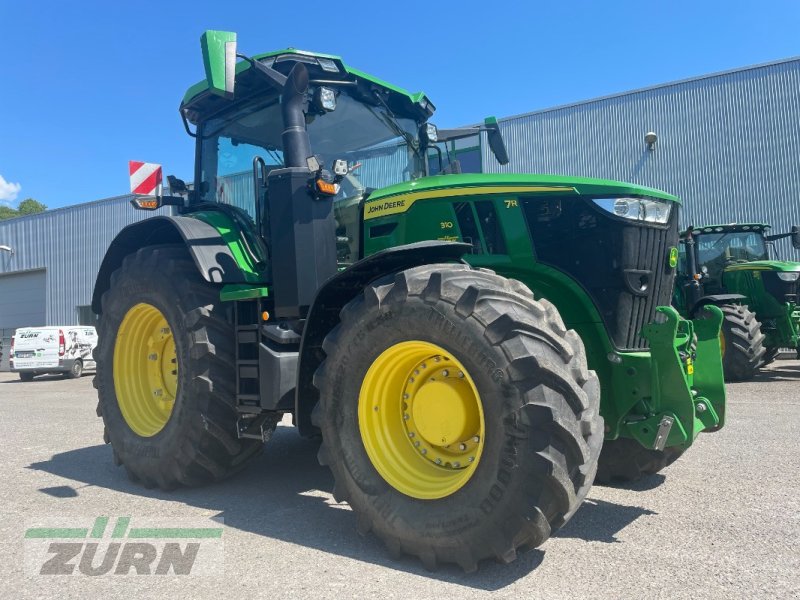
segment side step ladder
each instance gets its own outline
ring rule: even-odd
[[[235,302],[236,370],[236,407],[240,416],[237,421],[237,434],[239,438],[257,439],[267,442],[273,431],[275,423],[280,420],[281,414],[263,411],[260,405],[259,387],[260,383],[259,364],[259,333],[261,310],[261,300],[247,300]]]

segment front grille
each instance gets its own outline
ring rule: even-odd
[[[800,287],[797,280],[790,282],[785,281],[779,278],[777,272],[765,271],[760,275],[767,292],[776,299],[779,303],[783,304],[787,302],[798,303],[798,294]]]
[[[674,210],[669,227],[663,230],[649,227],[627,227],[623,235],[630,238],[625,245],[639,250],[636,256],[636,270],[650,270],[655,274],[651,279],[652,284],[648,294],[643,296],[629,294],[631,307],[627,317],[625,310],[618,310],[619,327],[615,341],[619,346],[629,349],[643,349],[648,347],[648,341],[641,336],[642,327],[654,319],[656,307],[670,305],[674,282],[674,269],[668,269],[668,256],[670,248],[677,244],[677,210]]]
[[[670,304],[675,273],[668,265],[669,250],[678,242],[678,210],[673,210],[668,224],[664,226],[642,225],[613,216],[594,205],[590,198],[556,197],[522,200],[538,261],[556,268],[578,281],[585,290],[599,311],[614,346],[621,350],[642,350],[648,347],[647,341],[641,337],[641,328],[655,317],[655,307]]]

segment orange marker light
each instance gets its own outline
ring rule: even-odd
[[[152,198],[154,199],[134,198],[133,203],[134,207],[137,208],[147,210],[155,210],[160,207],[160,203],[158,199]]]
[[[263,311],[262,316],[262,320],[264,321],[268,321],[270,316],[268,312],[269,311]]]
[[[337,184],[331,183],[318,179],[316,182],[318,190],[322,193],[326,195],[334,196],[339,192],[339,187]]]

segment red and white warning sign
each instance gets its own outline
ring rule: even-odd
[[[130,185],[131,193],[139,195],[160,196],[162,185],[162,167],[158,164],[135,161],[129,161],[129,165]]]

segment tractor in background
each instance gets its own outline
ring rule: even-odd
[[[789,233],[767,235],[771,225],[760,223],[737,224],[691,227],[681,234],[681,251],[679,274],[675,291],[674,304],[685,318],[690,318],[702,307],[712,304],[718,306],[724,314],[721,338],[724,370],[727,381],[750,380],[760,367],[771,363],[782,348],[796,349],[800,356],[800,262],[791,262],[770,258],[769,248],[770,242],[789,237],[795,249],[800,249],[800,232],[795,225]]]
[[[720,310],[710,305],[686,321],[669,305],[677,261],[679,199],[656,190],[613,181],[539,175],[460,174],[455,166],[443,167],[440,144],[465,137],[485,135],[496,161],[509,162],[498,123],[491,117],[478,127],[439,131],[430,121],[436,107],[424,93],[411,93],[347,65],[337,56],[288,49],[250,57],[237,54],[235,34],[211,31],[201,38],[207,79],[190,88],[179,107],[186,130],[197,141],[194,186],[171,177],[170,195],[134,196],[133,205],[147,211],[171,204],[175,214],[155,216],[125,228],[110,245],[94,285],[93,308],[100,316],[96,384],[107,444],[133,480],[165,489],[220,480],[242,469],[260,450],[287,413],[302,436],[322,438],[318,459],[334,472],[334,498],[351,504],[360,532],[374,532],[394,555],[413,554],[430,567],[448,561],[472,572],[483,558],[513,561],[518,551],[538,546],[574,515],[594,481],[630,480],[661,469],[687,450],[701,432],[720,429],[726,416],[719,345]]]

